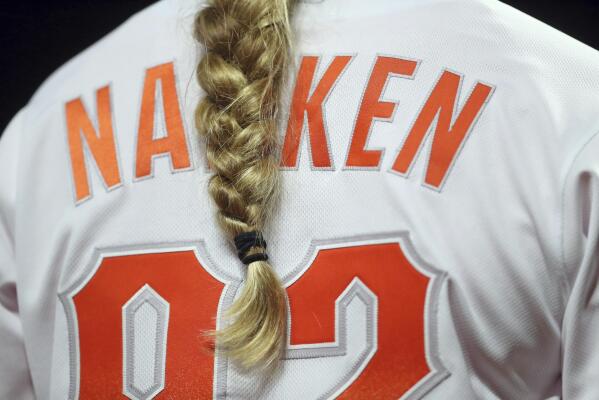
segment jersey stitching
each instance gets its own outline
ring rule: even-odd
[[[558,269],[557,273],[561,279],[562,299],[562,308],[561,313],[563,322],[563,316],[565,312],[565,308],[569,298],[569,294],[571,291],[571,286],[566,272],[568,268],[565,258],[564,237],[565,215],[565,206],[566,184],[575,164],[579,157],[596,136],[599,135],[599,130],[589,137],[582,145],[575,154],[572,160],[570,161],[561,185],[561,203],[559,208],[560,212],[559,246],[560,248],[560,260],[561,268]]]

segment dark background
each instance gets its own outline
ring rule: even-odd
[[[0,134],[12,117],[28,100],[45,78],[66,61],[113,29],[133,14],[154,2],[147,0],[91,0],[9,1],[3,0],[0,9],[0,45],[4,55],[0,67],[3,90],[0,99]],[[596,26],[599,16],[599,0],[564,0],[560,2],[548,0],[505,0],[505,2],[545,22],[594,47],[599,49],[599,30]]]

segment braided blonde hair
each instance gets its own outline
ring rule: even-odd
[[[208,190],[218,209],[217,218],[219,225],[230,240],[242,232],[261,231],[280,193],[278,119],[281,94],[289,62],[291,45],[290,13],[295,0],[209,0],[208,5],[197,14],[195,21],[195,38],[206,49],[197,68],[197,80],[207,95],[198,103],[195,113],[196,127],[206,143],[207,160],[213,172],[209,181]],[[219,347],[244,367],[271,366],[279,359],[284,348],[286,328],[286,301],[285,290],[270,264],[265,259],[249,262],[243,291],[226,313],[230,323],[224,328],[212,333]],[[247,255],[265,252],[264,247],[257,245],[250,248]]]

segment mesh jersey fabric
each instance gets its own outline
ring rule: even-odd
[[[500,2],[489,0],[330,0],[299,3],[293,22],[297,34],[295,59],[284,101],[280,137],[284,143],[293,101],[298,101],[296,121],[302,127],[299,138],[286,149],[290,164],[281,168],[284,191],[274,219],[264,231],[270,261],[288,289],[290,310],[288,350],[277,371],[268,376],[240,370],[218,352],[214,355],[202,348],[202,330],[214,328],[242,284],[243,266],[217,226],[206,184],[210,174],[193,123],[193,110],[202,93],[193,77],[199,50],[192,39],[193,15],[203,4],[189,0],[163,0],[137,14],[51,75],[10,123],[0,141],[0,399],[140,398],[298,399],[341,398],[466,399],[599,399],[599,293],[598,284],[599,186],[598,51]]]

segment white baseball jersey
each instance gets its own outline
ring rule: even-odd
[[[275,215],[264,231],[270,261],[287,289],[289,308],[287,351],[277,370],[267,375],[242,370],[220,353],[211,353],[203,332],[223,325],[222,315],[243,285],[244,266],[216,223],[214,205],[205,187],[211,175],[193,121],[193,109],[203,95],[193,74],[201,51],[192,38],[194,13],[203,6],[197,0],[163,0],[142,11],[53,73],[9,124],[0,141],[0,399],[444,399],[552,399],[595,400],[599,398],[599,57],[595,50],[509,6],[495,0],[326,0],[299,3],[294,16],[295,53],[285,93],[280,127],[283,194]]]

